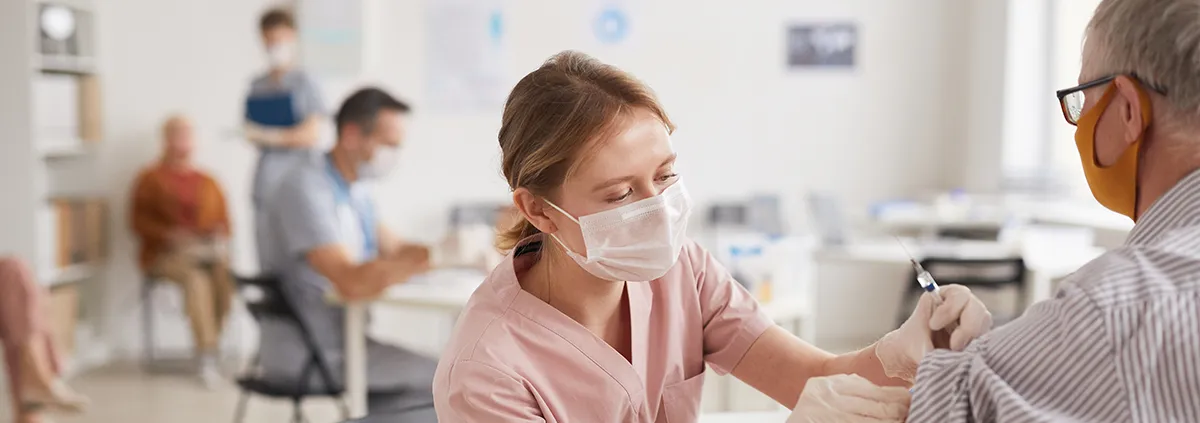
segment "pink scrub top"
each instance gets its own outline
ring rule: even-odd
[[[578,323],[520,287],[517,277],[539,259],[536,250],[507,258],[474,293],[460,317],[454,333],[440,361],[433,384],[436,410],[440,422],[695,422],[698,418],[706,363],[723,375],[733,370],[757,338],[773,323],[761,310],[757,303],[708,252],[689,240],[673,269],[656,281],[627,283],[632,335],[631,361]],[[524,242],[541,242],[538,237]]]

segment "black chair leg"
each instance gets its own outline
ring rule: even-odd
[[[301,400],[295,399],[293,402],[293,406],[294,410],[293,415],[293,423],[304,423],[306,422],[301,405]]]
[[[247,392],[243,391],[240,396],[237,408],[235,414],[235,423],[240,423],[244,422],[245,415],[247,411],[247,407],[250,396]]]

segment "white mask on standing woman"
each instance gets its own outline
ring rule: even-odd
[[[650,281],[663,276],[675,265],[686,238],[685,233],[691,210],[691,198],[680,180],[658,195],[610,210],[576,218],[547,200],[547,203],[579,225],[586,250],[586,257],[574,252],[554,234],[550,234],[581,267],[596,277],[612,281]]]
[[[267,57],[268,63],[271,69],[281,69],[289,67],[294,63],[296,55],[296,46],[294,42],[280,42],[268,47],[267,52]]]

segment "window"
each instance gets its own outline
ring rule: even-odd
[[[1081,48],[1085,29],[1099,0],[1009,0],[1006,43],[1002,168],[1005,188],[1009,190],[1080,196],[1090,196],[1083,175],[1074,141],[1074,128],[1063,121],[1059,107],[1053,94],[1055,90],[1075,85],[1081,61]]]

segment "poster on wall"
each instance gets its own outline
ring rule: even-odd
[[[452,113],[498,113],[502,108],[511,85],[506,77],[508,59],[505,44],[504,0],[428,0],[426,4],[426,73],[429,108],[437,112]]]
[[[858,44],[858,29],[856,24],[851,22],[831,22],[827,23],[809,23],[789,24],[786,29],[787,66],[789,70],[822,69],[853,69],[856,64],[856,55]]]
[[[298,3],[299,9],[297,13],[300,34],[300,50],[301,58],[306,69],[321,77],[358,77],[364,70],[363,34],[364,19],[363,0],[305,0]]]

